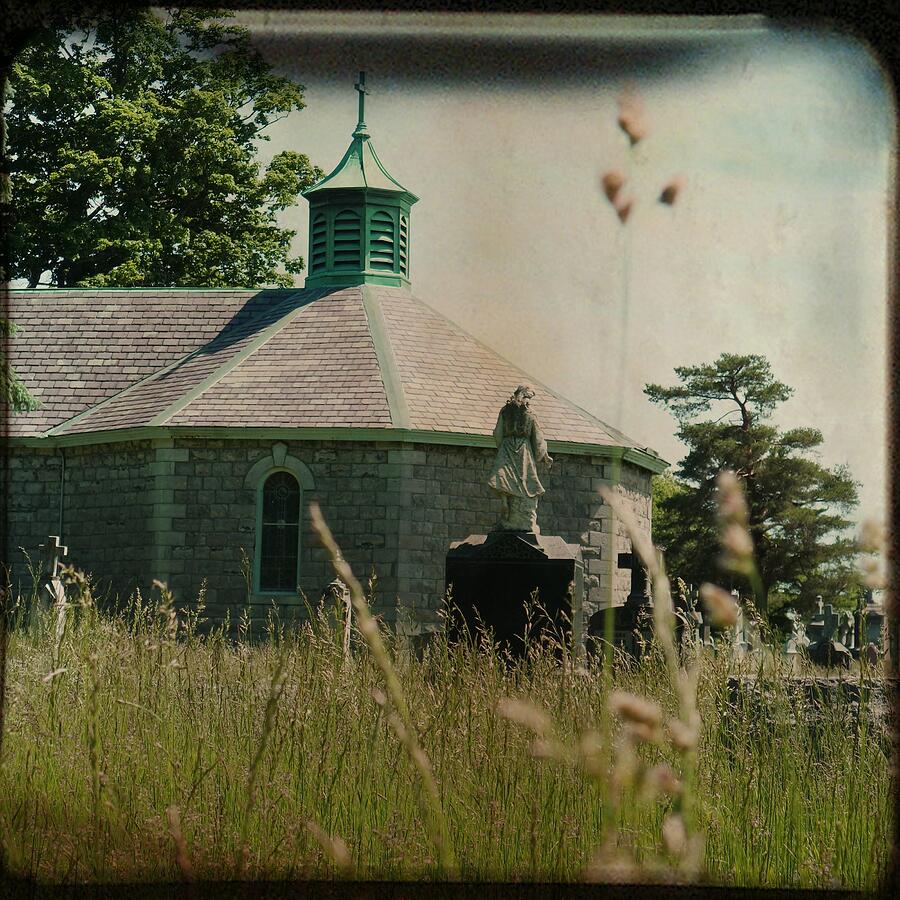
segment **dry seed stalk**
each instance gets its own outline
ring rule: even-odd
[[[654,607],[654,631],[662,648],[670,681],[678,699],[679,707],[679,720],[675,728],[673,746],[682,754],[682,790],[677,796],[676,808],[685,827],[685,846],[694,846],[690,832],[694,825],[693,807],[696,772],[696,737],[699,733],[700,719],[697,703],[697,683],[699,672],[696,662],[686,671],[681,670],[674,640],[674,614],[669,583],[661,558],[649,540],[639,529],[633,517],[610,489],[604,487],[599,491],[604,500],[616,510],[631,539],[633,547],[650,574]],[[699,854],[685,854],[682,864],[690,870],[686,874],[695,875]]]
[[[350,590],[351,601],[357,616],[358,628],[366,642],[383,676],[388,697],[397,715],[389,719],[419,776],[424,792],[424,807],[427,826],[444,872],[450,877],[457,877],[457,865],[449,837],[449,832],[441,804],[438,788],[429,759],[419,745],[407,702],[376,621],[370,611],[362,588],[342,554],[327,525],[317,503],[310,503],[312,525],[329,556],[336,574]]]
[[[283,690],[286,678],[285,670],[287,654],[283,649],[280,654],[273,674],[265,710],[261,736],[251,763],[248,776],[246,797],[236,864],[238,874],[245,873],[249,858],[249,848],[247,837],[250,816],[255,802],[256,794],[258,769],[269,738],[272,732],[279,699]]]
[[[193,866],[189,854],[187,844],[182,832],[180,822],[180,815],[178,807],[173,805],[166,809],[169,831],[175,846],[175,859],[185,881],[195,881]]]
[[[351,858],[346,842],[338,836],[329,835],[314,821],[310,819],[305,822],[305,826],[322,849],[325,854],[332,862],[339,873],[346,876],[353,875],[353,866]]]

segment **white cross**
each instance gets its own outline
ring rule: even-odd
[[[54,579],[56,577],[57,571],[59,565],[60,557],[65,557],[68,552],[68,548],[60,544],[59,535],[49,535],[46,543],[41,545],[43,564],[44,562],[44,572]]]

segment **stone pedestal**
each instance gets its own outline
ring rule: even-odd
[[[538,640],[548,628],[554,636],[562,634],[571,647],[581,641],[581,616],[583,585],[583,565],[580,546],[568,544],[559,536],[539,535],[528,532],[496,531],[486,535],[471,535],[463,541],[452,543],[446,557],[445,580],[452,604],[449,624],[451,639],[472,638],[483,626],[491,631],[499,649],[507,649],[515,655],[522,655],[528,621],[526,607],[536,590],[539,609],[532,611],[530,640]]]

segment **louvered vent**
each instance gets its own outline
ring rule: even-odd
[[[313,273],[325,268],[327,260],[327,230],[326,221],[324,215],[320,214],[314,219],[312,226],[311,249],[310,272]]]
[[[408,248],[408,222],[406,216],[401,215],[400,219],[399,236],[399,253],[400,271],[403,275],[408,277],[407,246]]]
[[[357,269],[361,267],[361,224],[359,215],[350,210],[344,210],[337,214],[334,223],[334,269],[341,269],[353,268]]]
[[[384,211],[376,211],[370,221],[369,244],[370,268],[374,270],[380,270],[393,271],[395,258],[394,243],[394,222],[392,216]]]

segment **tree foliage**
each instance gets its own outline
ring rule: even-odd
[[[27,390],[24,385],[9,366],[5,351],[0,344],[0,401],[10,412],[31,410],[37,408],[37,402]],[[14,324],[5,319],[0,319],[0,342],[4,343],[15,334],[18,329]]]
[[[249,31],[228,22],[229,12],[169,8],[161,13],[124,7],[91,21],[37,31],[13,63],[7,115],[15,221],[12,232],[10,278],[26,280],[29,286],[226,286],[291,285],[304,260],[289,253],[294,232],[278,227],[275,214],[296,202],[299,192],[323,175],[306,156],[292,150],[276,154],[264,171],[256,158],[266,128],[291,112],[305,108],[303,87],[275,74],[251,45]]]
[[[790,397],[793,389],[775,379],[763,356],[723,354],[714,363],[675,368],[679,383],[671,387],[649,384],[644,390],[653,402],[666,406],[678,421],[678,436],[688,449],[673,478],[663,479],[655,489],[654,538],[665,547],[669,571],[695,584],[715,578],[718,556],[715,485],[716,474],[730,468],[742,479],[750,512],[750,531],[765,592],[808,609],[819,592],[836,600],[854,590],[858,584],[854,563],[857,545],[845,533],[851,523],[847,516],[858,504],[857,485],[844,465],[827,469],[813,458],[822,441],[821,431],[807,426],[782,430],[768,421],[776,407]]]

